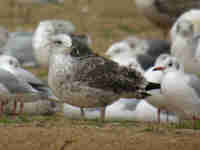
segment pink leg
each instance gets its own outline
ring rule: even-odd
[[[3,106],[4,106],[4,102],[1,102],[0,105],[0,115],[1,117],[4,111]]]
[[[12,111],[13,117],[13,119],[16,119],[17,112],[16,111],[17,105],[17,101],[14,101],[14,106]]]
[[[20,114],[23,114],[24,112],[24,102],[20,102]]]
[[[106,107],[101,107],[100,110],[100,121],[103,122],[105,121],[105,115]]]
[[[167,110],[166,113],[167,117],[166,115],[167,119],[166,117],[167,124],[169,121],[169,112]]]
[[[161,111],[159,107],[157,111],[157,118],[158,116],[157,120],[159,124],[160,122],[160,115]]]

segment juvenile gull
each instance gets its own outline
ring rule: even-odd
[[[49,53],[48,49],[49,38],[54,35],[62,33],[66,33],[65,34],[71,33],[75,31],[75,27],[70,21],[58,20],[45,20],[40,22],[34,34],[32,43],[34,51],[34,54],[37,61],[42,67],[48,68],[49,60]]]
[[[52,99],[57,99],[51,92],[51,90],[37,78],[31,73],[21,68],[19,62],[14,57],[3,55],[0,56],[0,61],[1,65],[0,67],[2,76],[1,81],[3,84],[3,85],[7,87],[9,92],[12,94],[13,92],[17,94],[21,92],[21,95],[28,93],[33,94],[43,95],[41,98],[43,97]],[[29,99],[31,100],[22,100],[20,106],[20,113],[23,113],[24,101],[33,102],[37,101],[38,100],[33,97]],[[14,106],[13,113],[16,113],[16,109],[17,101],[15,101]],[[8,74],[8,77],[4,76],[4,75]],[[40,97],[39,95],[38,97],[39,99]],[[53,103],[52,101],[52,105],[54,105]],[[17,88],[19,89],[14,89]]]
[[[15,58],[11,56],[3,55],[1,55],[0,58],[0,64],[1,64],[0,68],[2,68],[8,71],[14,75],[18,78],[22,78],[27,82],[33,84],[38,85],[38,88],[41,88],[42,91],[48,93],[49,96],[52,96],[53,99],[54,97],[51,91],[44,83],[31,73],[22,68],[21,67],[19,61]],[[40,101],[25,103],[24,108],[26,113],[31,114],[51,114],[57,112],[55,111],[59,111],[59,105],[52,101],[51,102],[46,100],[40,100]],[[10,108],[9,110],[10,107],[5,107],[7,108],[7,112],[9,112]],[[8,106],[10,106],[9,104]],[[37,109],[37,113],[36,111]],[[16,106],[16,103],[15,104]]]
[[[105,116],[105,107],[115,101],[121,97],[128,98],[143,98],[150,95],[145,91],[154,88],[159,88],[159,85],[155,84],[149,84],[144,78],[141,73],[133,69],[120,66],[116,63],[111,60],[107,59],[92,52],[92,50],[85,44],[80,42],[72,37],[67,35],[61,34],[53,37],[52,36],[50,65],[49,66],[48,82],[54,93],[60,100],[72,105],[82,107],[101,107],[101,120],[104,120]]]
[[[183,117],[189,119],[199,119],[200,115],[200,79],[196,76],[193,74],[189,74],[185,73],[181,64],[180,64],[176,58],[173,59],[177,61],[176,65],[172,65],[164,66],[160,65],[153,70],[162,70],[164,74],[164,76],[161,83],[161,89],[162,93],[167,99],[170,107],[181,117]]]

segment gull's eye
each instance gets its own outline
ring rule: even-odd
[[[116,50],[115,51],[116,54],[121,53],[121,49],[118,49]]]
[[[9,60],[9,64],[12,65],[15,63],[11,60]]]
[[[59,45],[63,43],[61,42],[63,41],[57,40],[55,41],[54,42],[54,43]]]
[[[171,61],[168,65],[170,67],[173,65]]]

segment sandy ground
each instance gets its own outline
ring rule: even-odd
[[[56,117],[56,119],[32,121],[28,123],[22,123],[2,124],[0,127],[0,149],[5,150],[82,150],[80,149],[89,150],[139,150],[137,149],[144,150],[196,150],[200,149],[200,144],[199,140],[200,136],[200,131],[191,129],[179,129],[171,127],[164,125],[159,125],[155,123],[127,122],[125,121],[109,122],[102,124],[95,121],[87,121],[73,120],[63,119],[63,117]]]
[[[50,119],[38,119],[25,123],[19,123],[11,120],[5,121],[0,120],[0,121],[4,123],[0,123],[0,150],[82,150],[162,150],[196,150],[200,149],[200,131],[189,129],[181,129],[176,127],[172,127],[168,125],[159,125],[155,123],[129,122],[120,122],[120,121],[101,124],[95,121],[90,121],[70,120],[66,119],[62,116],[59,117],[50,117]],[[109,45],[130,35],[135,35],[148,38],[162,38],[162,32],[147,20],[136,12],[134,4],[134,0],[117,1],[115,0],[65,0],[64,5],[60,5],[18,4],[13,0],[1,0],[0,11],[0,24],[6,27],[11,31],[24,29],[32,32],[39,22],[40,20],[49,19],[67,19],[72,21],[76,25],[78,33],[86,33],[90,35],[93,41],[93,49],[97,52],[103,54],[109,46]],[[43,70],[33,71],[42,76],[45,74]]]

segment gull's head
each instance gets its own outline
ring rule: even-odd
[[[122,42],[115,43],[111,45],[108,49],[106,53],[106,55],[112,58],[118,57],[122,57],[131,53],[131,49],[127,42],[122,41]]]
[[[161,64],[166,61],[167,58],[172,57],[168,54],[162,54],[158,57],[157,58],[154,64],[156,66],[157,66]]]
[[[74,35],[75,36],[71,36],[67,34],[59,34],[55,36],[52,36],[51,39],[51,53],[54,54],[60,54],[69,55],[73,57],[80,57],[88,55],[92,52],[91,51],[87,44],[82,41],[77,37]]]
[[[66,34],[71,33],[75,31],[75,29],[74,25],[70,22],[62,20],[43,20],[45,21],[41,21],[38,26],[36,30],[36,32],[39,36],[44,35],[48,36],[53,35],[64,33]]]
[[[35,33],[39,34],[40,35],[53,35],[55,31],[55,29],[53,25],[50,21],[41,21],[38,26]]]
[[[50,37],[50,52],[53,53],[64,53],[68,51],[70,51],[70,50],[72,47],[72,40],[70,36],[66,34],[60,34]]]
[[[6,55],[1,55],[0,58],[0,62],[1,66],[12,67],[16,68],[21,67],[20,63],[19,62],[15,57]]]
[[[177,34],[178,34],[184,37],[192,37],[194,32],[194,26],[191,21],[186,20],[182,20],[178,22],[176,28],[176,30]]]
[[[173,56],[167,58],[167,59],[160,63],[160,65],[154,67],[153,71],[161,71],[165,73],[169,72],[178,71],[183,71],[183,66],[178,60],[176,57],[171,57]]]

